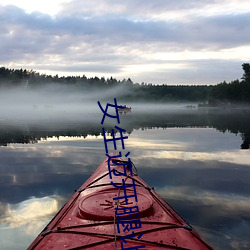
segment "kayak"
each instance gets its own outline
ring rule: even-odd
[[[190,249],[194,250],[203,249],[212,249],[188,223],[144,181],[138,175],[133,163],[113,154],[108,155],[91,176],[74,194],[71,198],[54,217],[28,248],[28,250],[35,249],[104,249]]]

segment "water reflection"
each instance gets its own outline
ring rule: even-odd
[[[136,118],[131,115],[122,116],[121,127],[126,129],[130,134],[125,146],[131,153],[131,158],[136,165],[140,176],[150,185],[190,223],[195,226],[204,237],[217,249],[250,249],[250,243],[250,197],[250,187],[249,183],[250,175],[250,155],[248,150],[239,150],[242,143],[241,131],[247,131],[249,126],[236,125],[237,119],[232,126],[232,121],[235,117],[227,118],[217,115],[212,117],[202,113],[198,115],[194,112],[184,115],[180,112],[176,114],[169,113],[162,117],[160,114],[148,116],[144,114]],[[103,159],[105,154],[103,139],[100,135],[101,127],[100,123],[92,126],[80,123],[60,124],[56,127],[52,122],[47,128],[35,127],[30,127],[26,135],[30,135],[38,141],[34,144],[18,144],[13,140],[15,133],[24,134],[22,129],[18,130],[12,129],[13,133],[1,130],[1,135],[5,134],[6,142],[8,147],[0,147],[0,233],[1,249],[25,249],[58,209],[91,174]],[[113,124],[107,124],[104,128],[111,129]],[[223,120],[225,125],[217,125]]]
[[[21,226],[25,224],[29,224],[36,221],[41,222],[42,218],[49,216],[57,212],[59,208],[58,203],[55,197],[51,196],[51,197],[36,198],[34,197],[16,204],[7,204],[4,210],[5,213],[3,218],[0,221],[3,225],[7,225],[12,228],[20,227]],[[26,227],[25,233],[29,233],[29,234],[33,232],[30,228]]]
[[[188,128],[193,127],[214,128],[223,133],[228,132],[240,135],[242,139],[239,145],[239,148],[248,149],[250,144],[250,109],[240,110],[200,110],[196,109],[192,110],[187,110],[182,108],[173,110],[169,109],[143,109],[140,107],[135,107],[132,113],[125,115],[120,115],[121,123],[124,129],[130,134],[135,130],[140,129],[163,128]],[[56,118],[34,121],[19,120],[18,123],[14,120],[5,121],[0,123],[0,145],[6,146],[12,143],[21,143],[25,144],[30,143],[36,143],[40,140],[55,137],[59,138],[61,136],[82,137],[86,137],[89,135],[100,136],[100,123],[102,114],[92,113],[80,114],[71,119],[63,120]],[[105,123],[105,128],[109,133],[114,126],[114,123]]]
[[[50,196],[52,197],[35,198],[31,198],[16,204],[4,204],[4,209],[1,217],[0,218],[0,240],[2,249],[22,249],[30,244],[30,239],[36,237],[38,230],[42,230],[46,224],[48,220],[52,218],[62,205],[59,201],[60,201],[60,197]]]

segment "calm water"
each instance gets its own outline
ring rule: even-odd
[[[169,203],[216,249],[250,249],[250,152],[249,148],[250,134],[250,112],[246,110],[203,110],[193,109],[189,110],[182,107],[170,107],[144,108],[137,106],[132,113],[120,116],[121,120],[120,126],[128,131],[129,137],[125,142],[126,150],[131,152],[131,159],[135,164],[141,177],[150,185]],[[72,116],[68,113],[54,119],[53,112],[42,117],[34,117],[30,119],[15,119],[11,117],[0,120],[0,190],[0,239],[1,249],[25,249],[78,187],[88,178],[104,158],[105,154],[103,138],[100,134],[102,127],[100,123],[102,115],[98,110],[82,115]],[[109,133],[116,123],[105,123],[104,127]]]

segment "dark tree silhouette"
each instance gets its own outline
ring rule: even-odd
[[[154,85],[151,83],[134,83],[131,78],[120,80],[118,80],[112,77],[106,79],[103,77],[95,77],[87,78],[84,74],[81,76],[74,76],[60,77],[57,75],[53,76],[39,73],[33,70],[19,69],[10,69],[3,67],[0,68],[0,86],[9,87],[22,86],[26,88],[36,88],[42,86],[49,85],[54,83],[58,84],[62,84],[74,87],[79,88],[79,91],[87,91],[96,89],[100,92],[103,88],[108,90],[115,87],[123,87],[123,90],[119,96],[119,101],[124,102],[146,101],[151,102],[161,102],[184,101],[200,102],[204,103],[208,102],[210,106],[224,105],[230,103],[250,103],[250,64],[245,62],[242,66],[244,72],[242,77],[242,81],[236,80],[229,83],[225,82],[225,81],[216,85],[194,85],[190,86],[180,85],[169,85],[165,84],[159,85]]]
[[[244,72],[243,77],[242,76],[243,81],[248,82],[250,81],[250,64],[249,63],[245,63],[241,65],[243,66],[242,67]]]

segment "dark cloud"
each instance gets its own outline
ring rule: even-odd
[[[250,21],[250,13],[243,13],[245,14],[231,15],[226,15],[207,17],[198,18],[194,18],[191,23],[187,25],[183,24],[183,30],[185,31],[188,43],[191,44],[202,44],[202,47],[206,47],[206,46],[214,48],[228,48],[246,45],[249,45],[250,37],[250,29],[248,24]]]
[[[36,37],[44,37],[51,41],[54,36],[60,36],[67,35],[68,39],[71,39],[71,43],[74,43],[75,37],[70,36],[75,36],[89,42],[103,39],[107,41],[111,44],[119,42],[131,42],[135,41],[144,42],[148,42],[161,41],[166,43],[171,42],[178,44],[182,44],[189,47],[194,47],[193,44],[202,43],[206,46],[210,44],[221,44],[221,46],[231,44],[231,46],[247,44],[250,37],[249,32],[250,13],[235,15],[231,15],[211,17],[196,17],[188,22],[177,21],[147,20],[134,20],[127,17],[105,16],[105,17],[86,18],[74,16],[57,16],[56,19],[38,12],[29,14],[14,6],[1,7],[1,26],[2,34],[12,31],[17,33],[26,34],[28,42],[33,35],[32,41]],[[45,40],[40,42],[44,44]],[[244,31],[244,38],[242,36]]]

